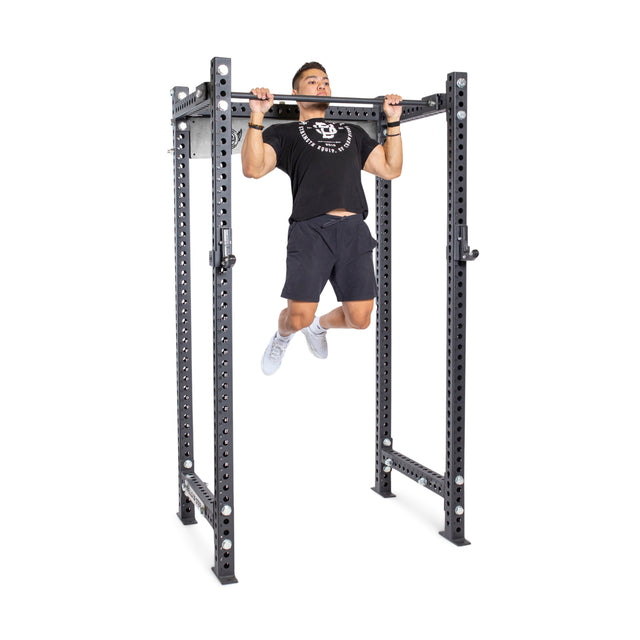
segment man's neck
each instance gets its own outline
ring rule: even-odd
[[[314,108],[315,105],[311,103],[307,103],[312,108],[308,108],[302,107],[299,103],[299,109],[300,113],[299,120],[302,121],[307,121],[314,118],[325,118],[325,108]]]

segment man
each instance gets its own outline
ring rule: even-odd
[[[394,94],[386,95],[383,107],[388,123],[388,135],[383,147],[372,139],[358,125],[326,121],[324,117],[331,91],[326,71],[320,63],[312,62],[302,65],[293,78],[293,95],[318,95],[318,102],[299,102],[300,121],[274,125],[263,131],[262,120],[275,101],[268,88],[256,88],[251,91],[258,99],[249,101],[251,112],[249,127],[242,149],[242,163],[244,176],[260,179],[278,166],[291,177],[293,200],[287,248],[287,271],[282,296],[287,299],[287,306],[279,315],[278,328],[263,356],[262,371],[270,376],[278,369],[290,340],[295,332],[302,331],[313,354],[320,359],[328,356],[326,333],[329,328],[364,329],[369,326],[377,290],[372,254],[376,245],[364,220],[368,212],[360,174],[362,169],[388,181],[399,176],[402,168],[402,146],[400,134],[401,97]],[[341,306],[320,317],[315,316],[321,292],[327,281],[331,282]]]

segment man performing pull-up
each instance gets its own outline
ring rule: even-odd
[[[287,299],[287,307],[279,315],[278,328],[263,356],[262,371],[270,376],[278,369],[292,335],[301,329],[312,353],[321,359],[328,356],[326,333],[329,328],[366,329],[369,325],[377,290],[372,254],[375,243],[364,220],[368,212],[360,175],[361,169],[387,180],[399,177],[402,167],[402,146],[400,132],[401,96],[388,94],[382,107],[387,118],[388,135],[383,147],[371,138],[358,125],[327,121],[324,116],[329,104],[320,98],[332,96],[325,68],[315,61],[302,65],[293,78],[293,94],[319,96],[318,102],[299,102],[300,122],[272,125],[263,132],[262,120],[275,101],[268,88],[256,88],[251,91],[258,99],[249,101],[251,112],[248,132],[242,147],[242,163],[244,176],[259,179],[278,166],[291,177],[293,204],[288,234],[286,281],[281,296]],[[327,281],[331,283],[341,306],[320,317],[315,317],[321,293]]]

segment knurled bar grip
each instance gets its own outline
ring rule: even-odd
[[[341,103],[346,104],[377,104],[382,105],[386,99],[382,98],[358,98],[325,96],[293,95],[287,95],[273,94],[274,101],[287,101],[321,103],[325,103],[337,104]],[[260,99],[251,93],[239,93],[233,92],[231,95],[232,99],[245,100],[255,100]],[[397,104],[405,106],[429,106],[427,100],[403,100]]]

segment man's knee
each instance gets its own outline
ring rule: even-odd
[[[371,315],[373,308],[373,303],[365,303],[357,305],[349,305],[344,308],[346,321],[349,327],[354,329],[363,330],[369,327],[371,322]]]
[[[360,330],[364,330],[370,326],[371,320],[370,315],[366,315],[360,316],[356,315],[349,318],[349,324],[351,328]]]
[[[314,314],[309,312],[301,311],[295,311],[289,310],[288,317],[288,323],[292,331],[298,331],[312,324],[314,318]]]

